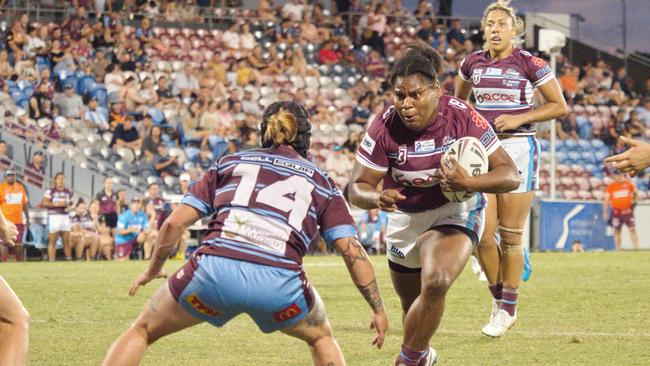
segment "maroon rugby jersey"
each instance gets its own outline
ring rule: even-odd
[[[501,146],[494,131],[480,114],[459,99],[448,96],[442,96],[439,101],[438,114],[432,124],[424,131],[416,132],[405,127],[394,107],[390,106],[375,118],[368,130],[357,152],[356,158],[359,163],[371,169],[387,173],[384,179],[384,189],[395,189],[408,198],[395,204],[400,211],[415,212],[434,209],[449,202],[444,196],[435,176],[443,154],[453,142],[462,137],[471,136],[480,140],[490,155]],[[485,200],[478,199],[478,204]]]
[[[463,80],[472,82],[474,95],[476,100],[476,108],[490,123],[494,128],[494,120],[501,114],[521,114],[531,110],[533,106],[532,98],[535,88],[555,79],[555,75],[545,61],[532,55],[526,51],[515,47],[511,56],[501,60],[493,60],[487,50],[478,51],[465,57],[459,69],[459,75]],[[525,124],[514,130],[505,132],[508,134],[523,135],[535,135],[535,129],[534,124]]]
[[[208,171],[200,181],[193,185],[181,203],[194,207],[204,215],[212,215],[200,252],[280,267],[299,269],[310,245],[316,241],[320,233],[328,243],[340,238],[356,236],[356,228],[346,203],[332,179],[314,164],[302,158],[290,147],[280,146],[276,148],[249,150],[224,157]]]
[[[70,219],[71,224],[81,225],[80,226],[84,231],[89,232],[95,233],[96,231],[95,223],[93,222],[92,218],[89,213],[87,213],[81,216],[75,213]]]
[[[96,198],[99,202],[100,207],[99,209],[99,213],[102,214],[112,213],[116,212],[116,208],[117,194],[112,191],[110,196],[106,194],[107,193],[103,190],[97,194]]]
[[[48,208],[48,214],[65,214],[65,208],[72,203],[72,193],[68,189],[64,188],[61,190],[57,190],[59,189],[53,187],[45,191],[44,197],[49,198],[52,203],[56,203],[65,202],[66,206],[64,207],[60,207]]]

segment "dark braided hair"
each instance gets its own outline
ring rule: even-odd
[[[390,81],[393,86],[397,77],[403,77],[418,74],[428,79],[432,82],[437,81],[437,76],[442,70],[443,58],[437,51],[422,42],[419,42],[407,47],[404,51],[402,56],[393,67],[393,71],[390,77]]]

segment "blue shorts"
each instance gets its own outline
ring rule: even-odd
[[[294,325],[305,317],[313,307],[314,296],[304,272],[211,255],[194,254],[186,264],[169,279],[169,287],[172,294],[181,307],[194,316],[218,327],[225,325],[228,321],[242,313],[248,314],[263,332],[268,333]]]

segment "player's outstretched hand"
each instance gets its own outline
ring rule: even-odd
[[[16,226],[12,223],[5,219],[4,220],[4,224],[0,226],[0,243],[10,246],[14,246],[17,239],[18,233]]]
[[[395,204],[399,201],[405,200],[407,197],[401,194],[396,190],[394,189],[388,189],[381,192],[379,199],[379,208],[384,211],[388,212],[392,212],[396,210]]]
[[[630,173],[633,177],[650,166],[650,144],[642,141],[628,138],[623,136],[618,139],[632,148],[620,154],[607,158],[604,162],[611,164],[616,168],[626,173]]]
[[[370,325],[370,329],[376,329],[377,335],[374,340],[372,344],[377,346],[378,349],[381,349],[383,345],[387,329],[388,329],[388,319],[385,312],[381,311],[383,312],[377,313],[373,313],[372,320]]]
[[[440,168],[438,171],[438,176],[440,184],[442,190],[449,192],[467,191],[467,182],[471,178],[464,168],[460,166],[455,158],[451,157],[451,158],[442,160],[440,164]]]
[[[166,278],[167,274],[162,270],[157,274],[150,274],[149,270],[145,270],[142,274],[141,273],[133,283],[129,291],[129,296],[134,296],[139,288],[140,287],[145,285],[152,280],[156,278]]]

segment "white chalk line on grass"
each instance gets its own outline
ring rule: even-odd
[[[650,333],[633,333],[629,332],[625,333],[609,332],[549,332],[529,330],[517,330],[513,329],[508,331],[508,334],[513,334],[520,335],[532,338],[551,337],[600,337],[623,338],[631,338],[646,337],[650,338]],[[58,324],[103,324],[118,323],[123,324],[131,323],[131,320],[125,321],[112,321],[90,320],[67,320],[69,319],[59,320],[31,319],[30,322],[41,324],[47,323]],[[442,330],[436,333],[436,336],[462,336],[464,337],[481,336],[481,332],[474,330]]]

